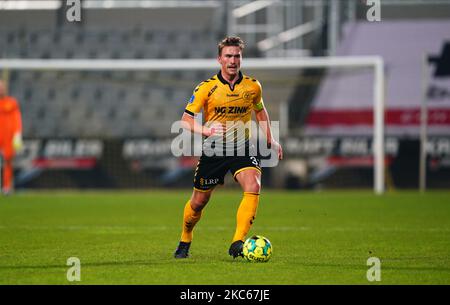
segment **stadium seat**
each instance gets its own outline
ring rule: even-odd
[[[10,74],[11,88],[16,92],[22,106],[27,109],[25,116],[33,120],[40,118],[45,125],[51,117],[58,122],[47,124],[51,125],[32,133],[36,135],[59,136],[80,136],[79,131],[88,136],[99,134],[100,130],[112,128],[111,135],[124,136],[131,131],[133,135],[142,134],[149,135],[149,132],[163,133],[167,131],[168,126],[155,126],[155,122],[162,120],[171,121],[179,119],[180,113],[166,110],[168,104],[183,105],[192,92],[192,86],[208,77],[205,73],[195,72],[169,72],[147,71],[129,72],[41,71],[26,71]],[[214,46],[216,33],[211,34],[207,31],[153,29],[138,26],[119,28],[97,26],[80,27],[66,26],[51,29],[41,28],[14,27],[0,29],[0,56],[8,58],[38,58],[47,59],[58,58],[81,59],[85,58],[102,59],[191,58],[203,58],[206,53],[210,57],[215,50],[202,47],[210,41]],[[189,83],[188,88],[173,90],[170,85],[179,82]],[[132,127],[119,123],[111,118],[133,122]],[[185,48],[190,45],[196,44],[196,48]],[[82,129],[76,125],[84,121]],[[27,127],[26,132],[33,130]]]

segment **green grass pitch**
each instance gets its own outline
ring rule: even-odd
[[[181,190],[134,192],[49,192],[21,193],[8,197],[0,197],[0,284],[229,284],[450,284],[450,191],[431,191],[425,194],[414,192],[395,192],[380,196],[373,195],[371,191],[301,192],[263,191],[256,220],[249,234],[265,235],[273,243],[273,256],[268,263],[250,263],[240,259],[233,260],[227,252],[235,227],[235,214],[243,193],[234,190],[220,189],[213,196],[196,228],[190,259],[174,260],[173,254],[180,235],[183,208],[191,190]],[[366,278],[368,257],[378,257],[381,262],[381,282],[369,282]],[[68,282],[66,275],[69,268],[66,264],[68,257],[78,257],[81,263],[81,282]]]

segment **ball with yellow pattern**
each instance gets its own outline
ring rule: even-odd
[[[245,241],[243,247],[243,253],[244,257],[247,261],[254,262],[267,262],[271,258],[273,250],[272,249],[272,245],[270,241],[266,237],[258,235],[254,235]]]

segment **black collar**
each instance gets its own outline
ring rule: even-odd
[[[221,73],[221,71],[219,71],[217,75],[219,80],[223,83],[223,84],[228,85],[231,91],[235,91],[234,90],[235,85],[239,84],[242,80],[243,79],[243,75],[241,71],[239,71],[239,77],[238,79],[233,86],[227,81],[224,79]]]

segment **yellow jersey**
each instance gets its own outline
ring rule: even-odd
[[[251,117],[252,111],[260,111],[264,109],[261,84],[255,79],[245,75],[239,72],[238,79],[233,86],[226,81],[220,72],[211,78],[200,83],[195,89],[185,109],[185,113],[194,116],[203,109],[203,118],[205,126],[209,126],[214,122],[218,122],[223,124],[225,128],[225,132],[222,138],[214,135],[205,139],[203,149],[206,152],[208,146],[206,144],[213,142],[215,147],[222,146],[225,150],[233,151],[248,146],[251,133]]]
[[[241,121],[245,123],[251,120],[251,114],[252,110],[259,111],[264,108],[261,84],[255,79],[245,75],[240,72],[239,77],[233,87],[222,77],[221,72],[211,78],[200,83],[195,89],[186,107],[185,112],[193,116],[203,110],[204,119],[205,123],[216,121],[224,124],[228,121]]]

